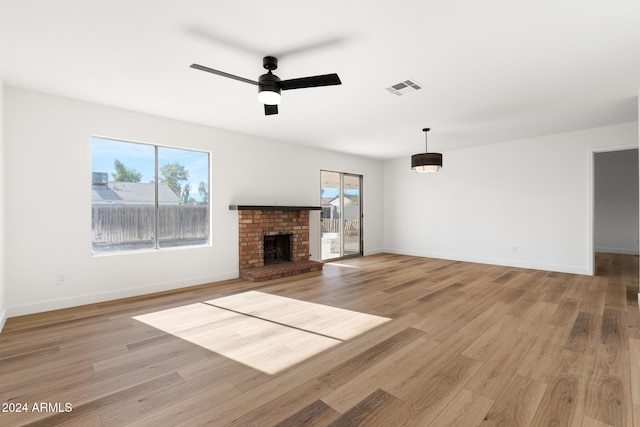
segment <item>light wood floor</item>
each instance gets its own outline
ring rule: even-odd
[[[530,426],[640,426],[640,313],[638,309],[638,256],[598,254],[595,277],[395,255],[383,254],[326,264],[324,271],[254,284],[239,279],[178,291],[9,319],[0,335],[0,403],[4,409],[15,409],[15,403],[28,404],[28,412],[0,412],[0,425],[159,426],[231,425],[236,426],[396,426]],[[271,375],[141,322],[134,317],[226,297],[250,290],[392,319]],[[33,412],[33,404],[50,403],[49,412]],[[71,403],[72,412],[64,412],[66,403]]]

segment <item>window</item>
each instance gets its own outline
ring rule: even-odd
[[[92,253],[101,253],[155,249],[209,244],[209,154],[205,152],[121,141],[93,136],[92,144]]]

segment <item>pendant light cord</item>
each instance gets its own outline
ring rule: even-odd
[[[425,153],[429,152],[428,151],[427,142],[427,134],[430,129],[431,128],[424,128],[423,130],[425,133]]]

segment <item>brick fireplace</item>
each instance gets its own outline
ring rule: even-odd
[[[322,263],[309,260],[309,210],[320,210],[320,207],[289,206],[267,206],[231,205],[229,209],[238,211],[239,240],[239,270],[241,278],[254,282],[308,272],[322,270]],[[269,262],[270,256],[267,252],[267,265],[265,265],[265,235],[268,242],[272,240],[284,241],[282,238],[270,239],[271,236],[288,236],[288,261],[280,259],[277,263]]]

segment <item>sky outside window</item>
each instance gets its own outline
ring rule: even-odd
[[[154,145],[126,142],[103,138],[92,137],[92,172],[99,172],[108,173],[109,182],[113,181],[113,174],[115,174],[114,162],[117,159],[129,169],[135,170],[142,174],[140,183],[149,183],[155,180],[154,159],[155,155]],[[198,201],[202,201],[198,189],[201,181],[208,185],[209,180],[208,173],[208,154],[204,152],[194,151],[164,147],[159,147],[158,153],[159,157],[159,168],[168,163],[180,163],[189,173],[188,183],[191,189],[190,196]]]

